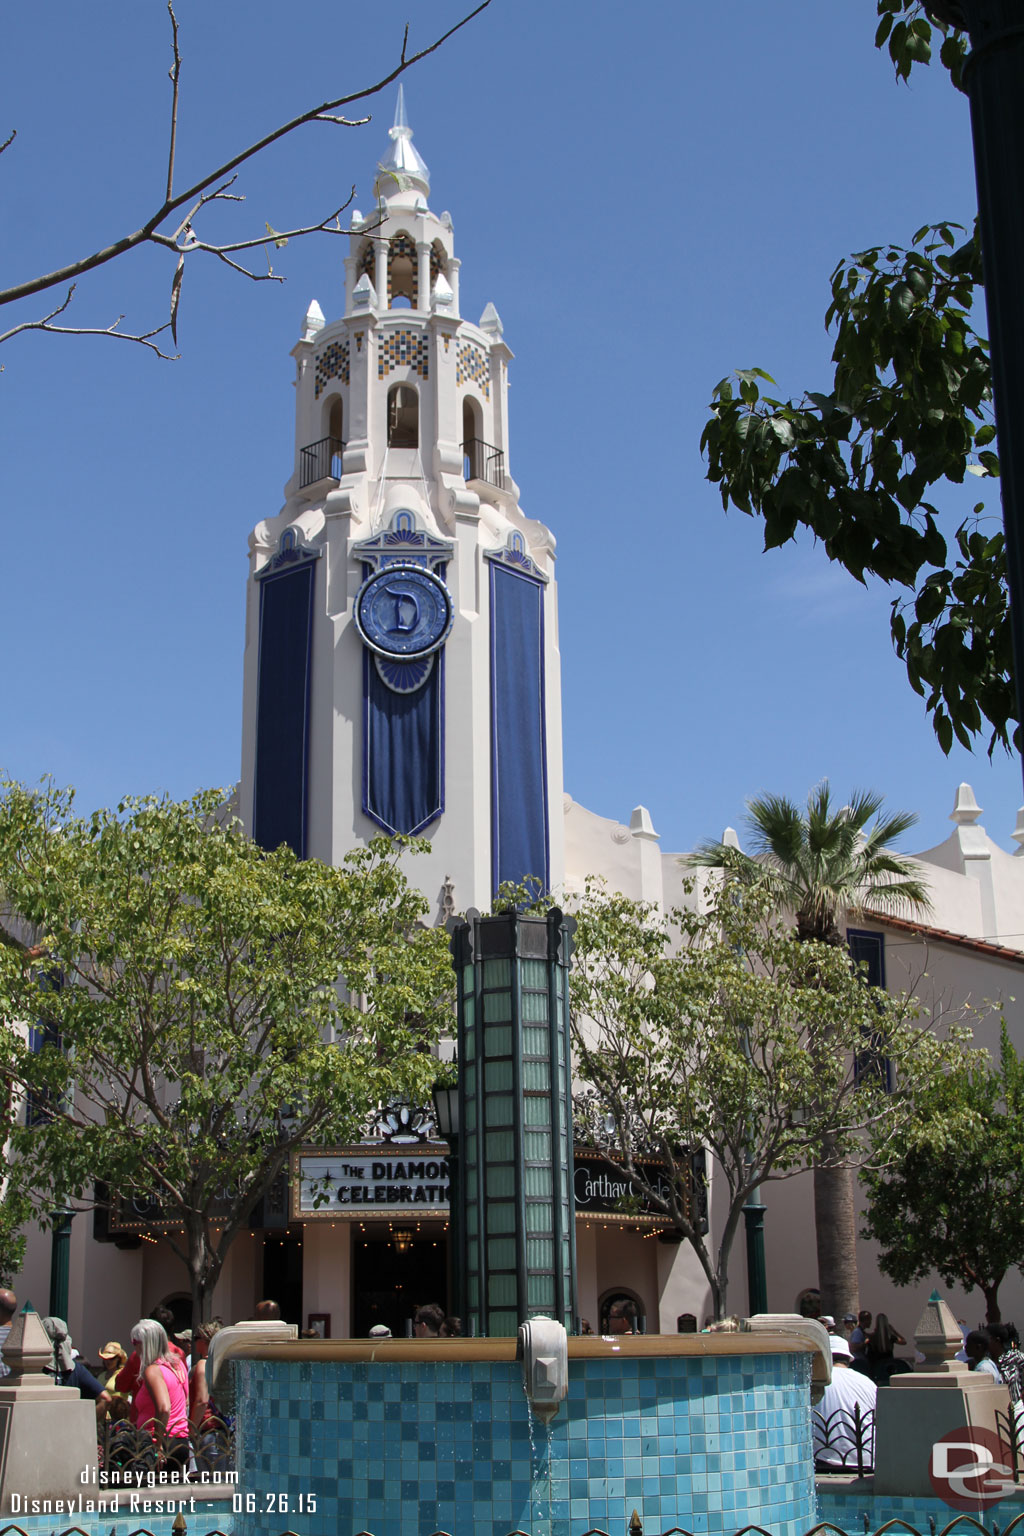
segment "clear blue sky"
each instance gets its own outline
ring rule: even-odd
[[[967,107],[938,68],[901,87],[873,44],[873,0],[735,0],[731,4],[499,1],[405,83],[409,118],[432,173],[432,207],[452,210],[466,317],[495,301],[513,352],[510,465],[527,511],[558,536],[567,789],[579,802],[618,819],[645,802],[668,850],[739,824],[747,795],[768,789],[800,798],[825,774],[839,795],[867,785],[922,817],[908,848],[940,841],[958,780],[973,782],[989,832],[1007,847],[1022,789],[1017,762],[958,752],[946,760],[888,642],[888,593],[862,590],[809,545],[762,555],[760,528],[736,512],[726,517],[704,476],[698,446],[712,385],[735,366],[763,365],[787,392],[823,385],[831,346],[823,328],[828,276],[839,257],[940,219],[971,220],[975,200]],[[292,346],[310,298],[339,314],[346,240],[294,242],[274,259],[287,283],[254,285],[209,261],[187,265],[176,364],[113,341],[22,336],[0,350],[0,490],[7,534],[0,620],[5,661],[0,765],[9,776],[76,784],[83,808],[158,789],[177,795],[238,777],[246,538],[256,520],[279,511],[293,449]],[[166,173],[169,29],[161,0],[108,0],[101,6],[8,7],[0,53],[0,135],[20,133],[0,162],[0,269],[8,282],[47,270],[138,225],[159,202]],[[184,60],[177,176],[181,184],[302,108],[385,73],[408,16],[419,44],[460,14],[435,0],[371,5],[177,0]],[[395,103],[390,87],[366,129],[307,128],[241,174],[245,204],[213,215],[205,227],[231,238],[327,214],[355,182],[364,211]],[[79,324],[157,325],[166,315],[173,262],[156,250],[133,254],[81,282],[70,315]],[[950,516],[967,509],[978,483],[949,493]]]

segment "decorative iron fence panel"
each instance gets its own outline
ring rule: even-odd
[[[875,1413],[871,1410],[863,1410],[855,1403],[853,1410],[839,1409],[827,1416],[814,1409],[812,1416],[813,1440],[816,1473],[856,1472],[861,1477],[873,1472],[875,1443]]]
[[[220,1481],[223,1475],[235,1471],[235,1445],[233,1423],[211,1418],[197,1428],[191,1429],[187,1438],[173,1437],[160,1425],[153,1425],[153,1434],[124,1420],[102,1423],[98,1437],[98,1479],[100,1487],[138,1487],[138,1480],[163,1471],[180,1474],[180,1482]]]

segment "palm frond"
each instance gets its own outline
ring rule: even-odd
[[[747,822],[751,830],[752,859],[722,844],[703,843],[690,862],[712,867],[729,868],[765,885],[771,872],[771,888],[781,904],[793,910],[801,936],[838,941],[842,916],[870,908],[893,913],[929,910],[929,890],[918,865],[891,846],[917,822],[914,814],[902,812],[883,813],[883,796],[872,790],[856,790],[846,805],[837,808],[827,778],[810,790],[804,811],[785,796],[764,793],[748,801]]]

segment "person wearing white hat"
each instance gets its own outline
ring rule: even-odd
[[[832,1379],[812,1414],[815,1466],[822,1470],[858,1471],[857,1442],[862,1446],[861,1464],[866,1471],[873,1467],[875,1435],[874,1415],[877,1397],[877,1386],[871,1379],[850,1368],[853,1357],[849,1346],[842,1334],[829,1334],[829,1343],[832,1359]]]

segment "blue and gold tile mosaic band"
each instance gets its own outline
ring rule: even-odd
[[[319,397],[330,380],[337,378],[346,386],[350,380],[349,346],[347,341],[330,343],[317,354],[315,366],[315,399]]]
[[[429,378],[429,338],[426,333],[405,328],[383,333],[378,346],[378,379],[384,379],[392,370],[407,367],[425,379]]]
[[[490,400],[490,374],[488,361],[483,351],[471,341],[459,342],[457,349],[456,372],[456,383],[459,387],[471,381],[478,385],[486,399]]]

